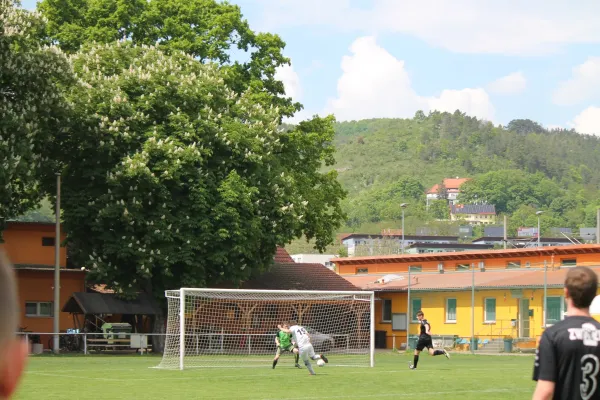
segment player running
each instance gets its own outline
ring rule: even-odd
[[[277,334],[275,338],[275,342],[277,346],[277,349],[275,357],[273,361],[273,368],[274,370],[277,364],[282,352],[289,351],[295,355],[295,367],[300,368],[302,367],[298,364],[299,358],[298,351],[294,352],[295,347],[295,343],[292,342],[292,335],[281,330]],[[287,329],[290,325],[285,321],[282,326]]]
[[[292,334],[293,340],[299,348],[294,348],[294,352],[299,352],[299,356],[303,359],[304,363],[309,371],[311,375],[316,375],[309,360],[315,360],[322,359],[325,363],[329,363],[326,356],[322,354],[315,354],[314,348],[310,341],[309,335],[305,328],[291,321],[292,326],[288,328],[278,325],[278,327],[281,331]]]
[[[600,368],[600,324],[590,316],[589,307],[596,295],[598,284],[598,278],[594,271],[585,267],[574,267],[567,272],[564,287],[564,295],[567,305],[567,317],[563,320],[546,329],[541,337],[535,360],[533,378],[537,383],[533,398],[534,400],[557,399],[574,399],[593,400],[600,399],[600,386],[598,381]]]
[[[427,348],[430,355],[434,356],[441,355],[445,355],[445,357],[449,359],[450,357],[449,353],[445,349],[439,350],[434,350],[432,341],[431,336],[430,325],[426,319],[424,319],[424,313],[421,311],[417,311],[417,318],[420,324],[420,335],[418,341],[417,346],[414,353],[414,359],[412,364],[409,363],[409,369],[417,369],[417,365],[419,360],[419,355],[421,351],[425,348]]]

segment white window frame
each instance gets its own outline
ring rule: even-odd
[[[453,297],[451,298],[446,298],[445,305],[446,305],[445,312],[445,322],[448,323],[456,323],[457,321],[457,315],[456,317],[457,311],[457,298]],[[449,319],[448,316],[449,304],[449,300],[454,300],[455,302],[455,318],[453,319]]]
[[[43,301],[44,302],[34,301],[26,301],[25,304],[25,315],[26,317],[35,318],[52,318],[53,316],[53,302]],[[41,304],[49,304],[50,306],[50,311],[49,315],[43,315],[41,312]],[[35,304],[36,306],[36,314],[28,314],[27,311],[27,305],[30,304]]]
[[[382,315],[381,322],[387,323],[391,323],[392,321],[392,314],[393,316],[392,307],[392,299],[382,299]],[[390,312],[390,319],[385,319],[385,306],[386,302],[389,302]]]
[[[485,298],[484,299],[484,323],[496,323],[496,318],[493,320],[489,320],[487,317],[488,312],[487,305],[488,304],[487,301],[493,299],[494,301],[494,314],[496,314],[497,306],[497,299],[494,297],[487,297]]]

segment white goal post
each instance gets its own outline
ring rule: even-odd
[[[251,367],[270,366],[277,350],[275,337],[279,330],[276,325],[286,322],[295,322],[307,329],[316,354],[325,353],[329,360],[328,366],[374,366],[374,292],[365,291],[255,290],[182,288],[165,292],[168,303],[167,332],[163,356],[158,368],[175,369],[211,367]],[[279,361],[278,368],[295,365],[291,353],[284,352]]]

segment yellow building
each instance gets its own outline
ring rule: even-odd
[[[535,347],[546,325],[551,325],[564,317],[565,307],[563,291],[564,278],[569,268],[575,265],[588,265],[600,273],[600,245],[578,245],[570,246],[505,250],[494,250],[487,252],[469,252],[403,255],[379,257],[361,257],[334,259],[340,274],[359,288],[375,291],[377,300],[375,317],[376,331],[385,332],[385,348],[401,348],[407,341],[407,315],[409,315],[408,332],[410,336],[419,334],[415,312],[422,310],[430,323],[433,335],[447,336],[451,342],[468,344],[472,336],[477,338],[480,348],[492,342],[498,343],[509,337],[515,340],[518,347]],[[544,310],[544,286],[546,290],[546,310]]]
[[[451,221],[460,221],[476,225],[484,225],[495,224],[497,217],[494,205],[482,204],[454,204],[450,206],[450,217]]]

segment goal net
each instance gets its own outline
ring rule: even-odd
[[[176,369],[207,367],[247,367],[270,366],[277,350],[275,336],[279,331],[277,325],[287,321],[296,322],[307,330],[316,353],[325,353],[329,360],[328,366],[374,366],[374,292],[262,290],[209,289],[183,289],[165,291],[168,302],[167,334],[162,361],[157,368]],[[277,366],[294,365],[294,358],[290,352],[283,352]]]

